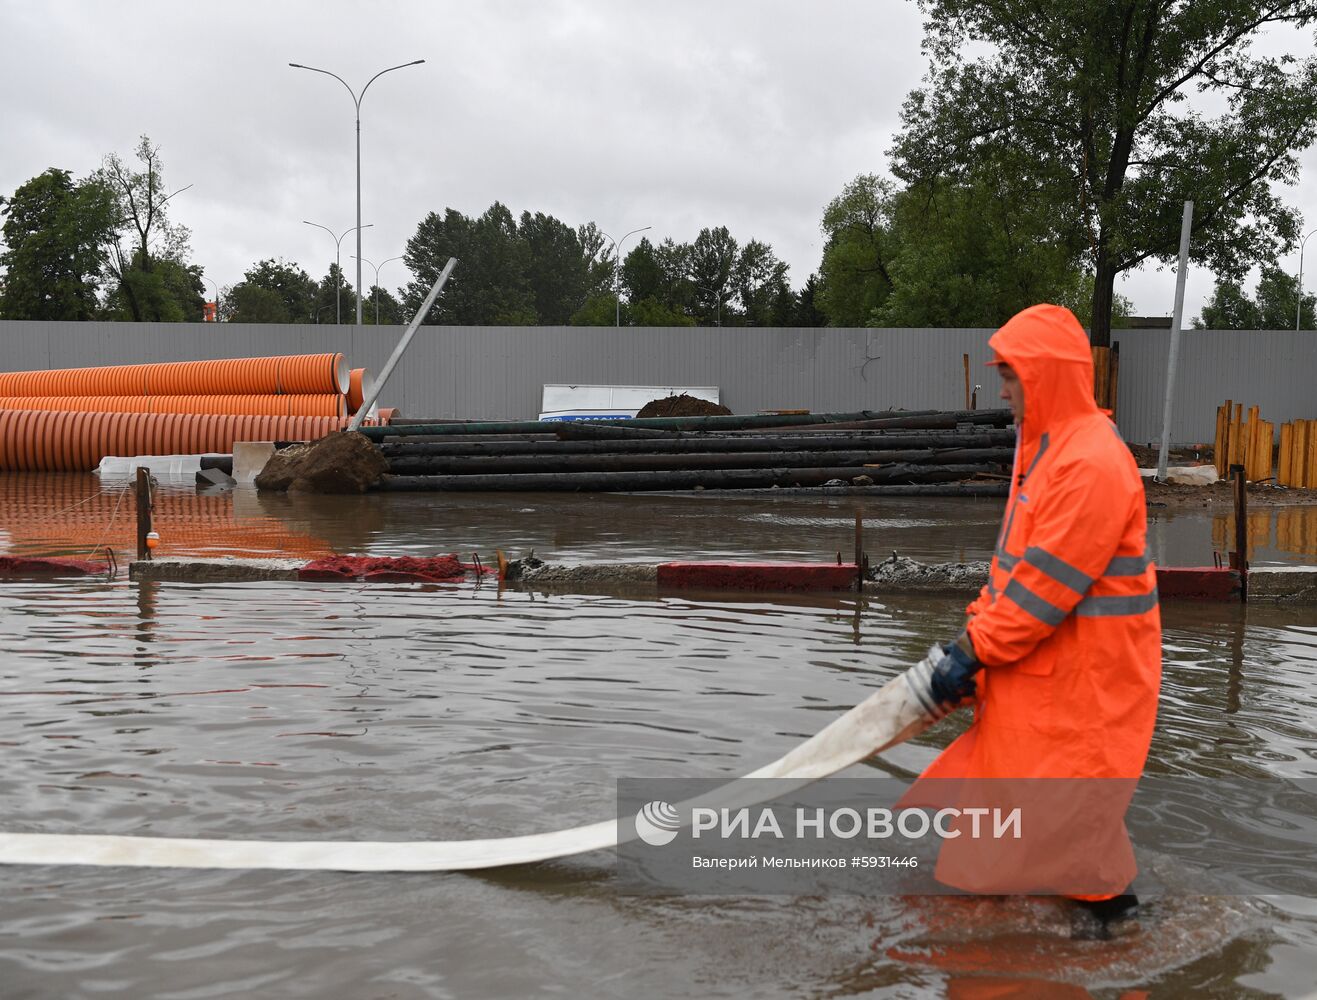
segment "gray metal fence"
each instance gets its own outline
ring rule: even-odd
[[[971,355],[971,378],[981,384],[979,407],[996,406],[997,379],[985,363],[991,329],[950,329],[476,327],[424,327],[380,400],[412,416],[527,419],[538,415],[542,384],[718,385],[725,403],[739,413],[771,408],[807,408],[817,412],[889,408],[960,408],[964,401],[963,354]],[[355,366],[379,371],[402,331],[394,326],[82,323],[0,322],[0,370],[10,371],[166,361],[342,351]],[[1185,331],[1182,340],[1172,440],[1180,444],[1212,440],[1216,406],[1227,398],[1261,406],[1264,418],[1277,422],[1317,416],[1317,333],[1286,331]],[[1115,331],[1121,354],[1118,424],[1127,439],[1144,443],[1159,440],[1169,331]]]

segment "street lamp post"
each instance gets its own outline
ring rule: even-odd
[[[615,290],[615,327],[620,327],[620,246],[627,238],[640,232],[649,230],[653,226],[645,226],[627,233],[619,240],[615,240],[607,233],[601,230],[599,232],[610,240],[614,244],[615,258],[614,280]]]
[[[424,63],[424,58],[410,62],[390,67],[380,71],[369,79],[358,95],[340,76],[327,70],[290,62],[289,67],[303,69],[328,75],[339,81],[348,91],[353,100],[356,114],[356,196],[357,250],[358,265],[356,275],[356,283],[359,291],[361,286],[361,267],[360,260],[362,248],[360,230],[367,227],[361,225],[361,140],[360,107],[366,91],[373,81],[388,72]],[[362,325],[362,301],[358,294],[356,317],[356,325]]]
[[[1298,277],[1297,282],[1297,295],[1298,303],[1296,307],[1296,332],[1301,329],[1303,264],[1304,250],[1308,238],[1317,233],[1317,229],[1313,229],[1304,236],[1301,242],[1300,253]]]
[[[721,328],[721,310],[722,300],[725,289],[725,285],[706,286],[702,285],[695,285],[698,289],[707,293],[714,297],[716,302],[716,317],[715,326]]]
[[[374,265],[369,259],[361,258],[356,258],[373,267],[375,272],[375,279],[373,287],[375,294],[373,295],[375,306],[375,325],[379,326],[379,312],[378,297],[377,293],[379,285],[379,272],[382,267],[393,261],[403,259],[402,255],[387,259],[378,265]]]
[[[365,226],[359,226],[346,230],[341,236],[334,236],[333,231],[323,225],[303,220],[304,224],[310,225],[324,230],[334,238],[336,243],[336,270],[335,281],[336,303],[336,323],[341,323],[340,293],[341,289],[341,241],[350,232],[357,231],[360,240],[360,229],[372,227],[373,223]],[[361,309],[360,280],[360,269],[358,266],[357,305],[358,323],[360,323]]]
[[[215,290],[215,322],[220,322],[220,298],[217,283],[211,278],[203,276],[205,281],[209,282]]]

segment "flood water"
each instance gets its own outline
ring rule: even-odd
[[[122,582],[5,583],[0,591],[0,815],[7,830],[302,840],[446,840],[548,831],[612,816],[617,777],[734,777],[782,754],[961,627],[963,601],[946,598],[624,598],[497,591],[496,587],[334,584],[144,585]],[[1111,942],[1071,942],[1063,904],[1037,899],[635,896],[613,887],[609,854],[480,874],[369,874],[11,867],[0,872],[0,997],[313,997],[712,996],[1043,997],[1302,997],[1314,988],[1317,900],[1167,896],[1150,902],[1135,932]],[[852,546],[854,501],[612,496],[375,496],[357,499],[213,497],[162,490],[156,517],[165,553],[527,551],[566,561],[678,558],[827,558]],[[1163,606],[1167,671],[1149,770],[1158,774],[1317,777],[1317,608],[1174,604]],[[0,551],[48,554],[130,545],[132,506],[85,477],[0,477]],[[864,501],[869,550],[933,559],[986,558],[994,541],[1000,501]],[[1180,515],[1153,524],[1173,564],[1210,564],[1217,518]],[[950,719],[870,765],[896,775],[914,773],[964,725]],[[1280,524],[1273,510],[1255,561],[1309,561],[1302,519]]]

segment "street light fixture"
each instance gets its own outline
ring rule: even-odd
[[[379,286],[379,272],[382,267],[393,261],[403,259],[402,255],[387,259],[378,265],[374,265],[369,259],[361,258],[356,258],[373,267],[375,271],[375,279],[373,287],[375,293],[373,297],[375,305],[375,325],[379,326],[379,308],[377,291]]]
[[[203,276],[203,279],[211,284],[215,291],[215,322],[220,322],[220,298],[217,283],[211,278]]]
[[[360,260],[362,248],[360,230],[367,227],[361,225],[361,140],[360,107],[366,91],[374,80],[387,73],[396,70],[424,63],[425,59],[419,59],[411,62],[390,67],[380,71],[369,79],[358,95],[340,76],[327,70],[290,62],[288,66],[328,75],[339,81],[348,91],[353,100],[356,114],[356,195],[357,251],[358,263],[356,275],[356,285],[360,291],[362,274]],[[356,315],[356,325],[362,325],[362,304],[360,295],[358,295]]]
[[[304,224],[310,225],[324,230],[334,238],[336,243],[336,272],[335,281],[336,303],[336,323],[341,323],[341,306],[340,301],[341,283],[341,241],[350,232],[357,231],[360,239],[360,229],[372,227],[373,223],[365,226],[359,226],[346,230],[341,236],[334,236],[333,231],[323,225],[303,220]],[[358,323],[360,323],[361,309],[360,280],[360,268],[358,268],[357,305]]]
[[[601,230],[598,231],[613,243],[615,252],[614,284],[615,288],[615,327],[620,327],[620,246],[626,239],[635,234],[649,230],[653,226],[645,226],[627,233],[620,240],[615,240],[607,233]]]
[[[715,298],[716,304],[716,317],[715,326],[721,328],[721,306],[725,291],[725,284],[719,285],[706,286],[697,284],[695,287]]]
[[[1296,309],[1296,332],[1300,330],[1301,325],[1302,303],[1302,292],[1303,262],[1304,250],[1308,238],[1317,233],[1317,229],[1313,229],[1303,237],[1301,242],[1299,266],[1297,285],[1297,295],[1298,303]]]

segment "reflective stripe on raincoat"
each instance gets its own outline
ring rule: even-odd
[[[1142,773],[1154,726],[1161,670],[1160,622],[1155,569],[1147,555],[1145,497],[1136,464],[1112,422],[1094,401],[1092,356],[1087,337],[1069,310],[1042,304],[1017,314],[989,340],[999,360],[1012,366],[1024,388],[1024,417],[1019,427],[1011,491],[987,585],[969,608],[968,632],[981,663],[974,724],[932,763],[923,777],[985,779],[1084,778],[1137,779]],[[1120,822],[1119,858],[1104,858],[1113,882],[1134,875],[1134,862]],[[944,843],[938,878],[982,892],[951,876],[964,841]],[[961,859],[974,867],[972,852]]]

